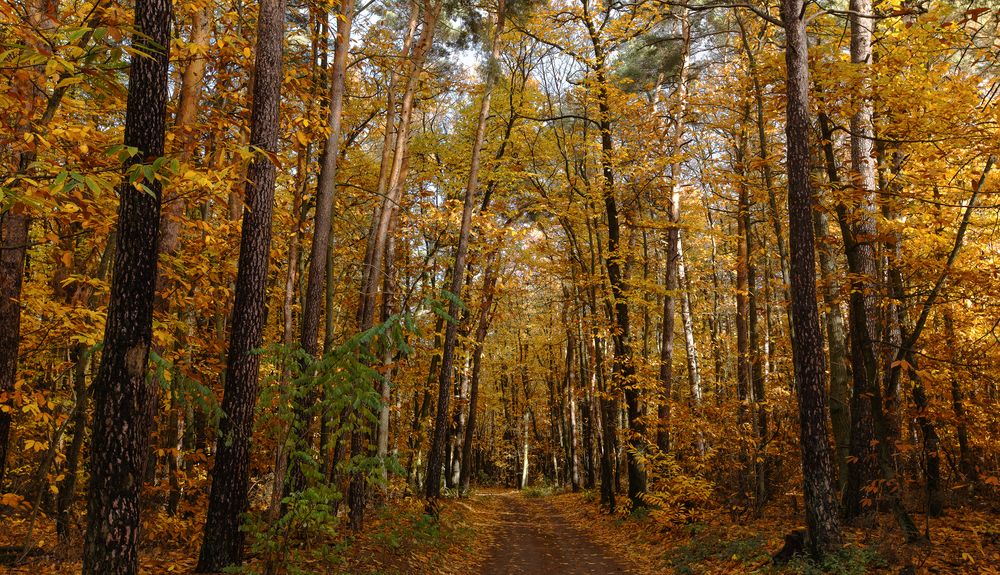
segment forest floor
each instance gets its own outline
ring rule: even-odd
[[[594,492],[554,493],[545,489],[511,490],[481,489],[468,499],[446,499],[437,522],[424,515],[421,497],[396,499],[370,514],[364,533],[354,534],[340,527],[324,535],[297,531],[291,535],[294,542],[279,553],[277,573],[302,573],[330,575],[597,575],[733,575],[737,574],[784,575],[900,575],[1000,575],[1000,514],[958,507],[926,524],[922,515],[915,518],[929,530],[931,544],[905,545],[888,516],[879,516],[874,526],[847,529],[845,549],[820,565],[799,558],[778,568],[769,559],[782,547],[784,535],[801,525],[800,511],[790,503],[769,505],[765,518],[735,517],[725,509],[706,510],[672,523],[649,511],[609,515],[601,512]],[[57,545],[53,523],[41,514],[32,530],[33,552],[18,562],[19,554],[10,551],[24,544],[29,514],[0,514],[0,574],[39,575],[80,572],[79,534],[67,545]],[[202,516],[172,517],[151,509],[144,516],[140,573],[191,573],[196,562]],[[267,555],[258,545],[267,538],[257,537],[246,566],[236,573],[263,573]]]
[[[527,498],[515,492],[479,495],[479,499],[492,496],[503,506],[487,525],[494,538],[489,553],[479,571],[483,575],[518,575],[541,574],[593,575],[634,573],[634,569],[624,567],[628,562],[614,556],[607,547],[594,541],[585,533],[574,527],[562,512],[546,498]]]
[[[921,514],[913,517],[929,533],[931,543],[906,545],[888,514],[879,514],[867,528],[845,527],[845,547],[821,563],[797,557],[778,567],[770,559],[783,547],[785,535],[802,526],[800,512],[794,505],[773,503],[764,517],[735,517],[723,509],[698,514],[681,523],[667,523],[649,511],[612,515],[602,513],[592,493],[564,493],[532,498],[536,492],[530,489],[523,494],[492,496],[506,503],[513,520],[499,522],[500,529],[495,529],[501,552],[490,555],[480,574],[631,573],[637,575],[734,575],[738,574],[785,575],[995,575],[1000,574],[1000,514],[962,508],[949,509],[947,516],[927,520]],[[538,569],[520,567],[537,555],[529,546],[550,540],[555,533],[562,548],[549,552],[553,557],[543,557]],[[535,524],[534,528],[508,534],[508,527]],[[507,562],[508,570],[493,568],[493,561]],[[559,561],[567,561],[571,568],[563,567]]]

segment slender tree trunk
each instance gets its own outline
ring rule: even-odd
[[[694,336],[693,313],[692,309],[690,281],[686,272],[683,250],[682,238],[679,238],[677,250],[678,258],[678,276],[682,293],[682,306],[681,311],[685,340],[685,346],[687,361],[689,382],[692,400],[695,407],[699,408],[703,398],[703,393],[696,340]],[[704,446],[702,442],[699,447],[700,452],[704,452]],[[698,441],[703,441],[700,437]]]
[[[299,344],[307,355],[315,358],[319,352],[319,333],[320,321],[323,316],[324,293],[328,283],[328,274],[332,212],[335,195],[345,90],[347,63],[354,12],[354,0],[341,0],[337,21],[337,40],[335,45],[329,96],[329,108],[327,120],[329,131],[321,156],[320,171],[317,178],[316,205],[305,290],[302,305],[302,320]],[[302,442],[312,424],[311,418],[308,414],[308,404],[315,400],[315,396],[311,394],[298,400],[292,425],[297,442]],[[304,474],[297,462],[289,462],[292,466],[288,488],[297,491],[305,487]],[[332,310],[327,309],[327,316],[331,318]],[[326,333],[327,338],[332,338],[332,334]]]
[[[30,219],[27,205],[19,201],[0,211],[0,399],[12,392],[15,386],[20,343],[21,297],[29,239]],[[58,88],[47,98],[42,90],[38,88],[30,76],[17,76],[13,82],[13,91],[25,104],[21,117],[15,119],[16,126],[13,141],[20,141],[33,124],[39,131],[51,121],[66,91],[66,87]],[[53,0],[33,0],[27,3],[29,25],[40,30],[50,30],[57,25],[48,15],[57,11]],[[3,487],[10,443],[11,412],[0,408],[0,491]],[[17,155],[16,175],[24,176],[37,155],[33,150],[22,150]],[[34,123],[32,114],[44,103],[44,113]],[[84,46],[90,39],[89,33],[79,40],[78,46]],[[8,400],[1,400],[4,407],[13,407]]]
[[[194,126],[196,122],[206,64],[204,52],[191,57],[182,75],[180,92],[175,119],[175,128],[180,131],[179,144],[179,160],[186,164],[193,157],[197,141]],[[177,389],[170,389],[170,410],[167,423],[168,429],[164,436],[170,488],[167,508],[170,515],[175,513],[181,497],[178,475],[182,464],[183,414],[176,397]],[[182,195],[167,198],[161,215],[159,244],[160,258],[173,256],[179,248],[181,223],[185,215],[187,203]],[[192,27],[189,43],[196,46],[207,46],[209,42],[210,25],[210,11],[200,8],[192,14]],[[167,295],[173,288],[172,278],[160,266],[157,281],[154,314],[167,315],[171,313],[170,300]],[[159,355],[168,357],[167,350],[156,350]]]
[[[470,163],[470,170],[464,198],[459,240],[452,272],[450,289],[453,296],[449,301],[448,314],[451,318],[458,318],[458,301],[461,297],[461,289],[465,280],[466,262],[475,198],[478,188],[480,161],[489,115],[491,95],[496,82],[501,35],[503,31],[505,13],[504,1],[500,0],[497,16],[497,22],[479,114],[477,128]],[[425,495],[431,503],[440,496],[440,477],[447,421],[449,399],[448,395],[451,386],[458,325],[454,320],[446,324],[439,382],[439,391],[434,431],[429,452]]]
[[[874,419],[880,419],[883,408],[879,399],[881,395],[876,347],[880,334],[877,292],[878,268],[876,250],[876,183],[874,149],[873,104],[867,93],[862,93],[854,104],[854,111],[850,120],[851,144],[852,183],[861,201],[853,227],[855,268],[850,271],[858,275],[852,290],[852,356],[854,383],[851,409],[852,425],[848,480],[844,495],[844,513],[848,520],[866,513],[863,503],[865,489],[878,478],[877,442],[888,439],[877,434]],[[872,27],[875,21],[869,17],[871,10],[871,0],[851,0],[851,60],[867,78],[871,57]]]
[[[74,350],[74,387],[75,405],[73,415],[72,441],[65,454],[66,460],[63,480],[59,485],[56,514],[56,530],[61,543],[68,543],[70,534],[70,512],[75,499],[80,464],[82,457],[88,417],[89,394],[86,383],[86,375],[92,363],[91,351],[83,344],[78,344]],[[96,275],[97,279],[104,280],[109,272],[115,249],[116,234],[112,233],[109,237],[100,261]],[[88,297],[88,304],[92,309],[99,301],[92,289]]]
[[[839,287],[837,283],[837,267],[834,245],[829,239],[828,218],[821,210],[815,210],[814,215],[814,227],[817,238],[821,278],[823,286],[823,299],[826,310],[825,320],[830,362],[830,408],[832,429],[835,440],[835,461],[837,466],[838,488],[842,491],[847,483],[849,465],[848,460],[850,448],[850,372],[847,361],[847,337],[844,318],[839,298]]]
[[[737,398],[739,402],[738,413],[738,420],[742,428],[749,423],[748,408],[750,397],[750,349],[748,320],[749,316],[749,294],[747,266],[748,255],[747,251],[748,243],[738,240],[737,247],[736,294],[736,315],[735,322],[737,334]],[[746,213],[749,201],[746,186],[740,186],[737,219],[737,237],[741,239],[745,237],[747,233],[745,227],[749,218]],[[741,457],[746,458],[746,450],[741,448]],[[746,146],[740,145],[741,150]],[[742,152],[738,153],[743,156]]]
[[[323,149],[319,175],[317,180],[316,205],[303,311],[300,344],[305,352],[313,357],[318,351],[318,340],[320,320],[322,314],[324,286],[327,273],[327,255],[330,238],[333,202],[335,194],[344,101],[347,63],[354,12],[354,0],[342,0],[337,19],[337,36],[331,73],[330,102],[328,117],[329,133]]]
[[[956,364],[959,358],[958,341],[954,325],[953,311],[951,305],[946,305],[943,312],[946,340],[949,345],[952,363],[950,378],[950,387],[952,402],[952,406],[955,417],[956,434],[959,447],[959,470],[966,480],[974,482],[978,481],[978,472],[973,451],[970,442],[964,394],[956,372],[958,368]]]
[[[671,194],[668,217],[670,224],[667,235],[664,287],[666,291],[663,302],[661,334],[659,377],[663,396],[659,405],[657,443],[660,451],[670,452],[670,407],[672,389],[676,302],[679,288],[679,263],[681,171],[681,163],[679,159],[671,164],[670,174]],[[674,96],[676,106],[670,154],[680,157],[686,123],[685,115],[687,110],[691,32],[688,7],[682,7],[678,16],[682,41],[677,86]]]
[[[785,57],[787,74],[786,133],[787,150],[789,234],[791,253],[791,290],[795,344],[793,348],[794,371],[799,403],[800,425],[806,516],[811,548],[818,555],[838,549],[842,539],[838,508],[835,495],[828,437],[823,345],[818,316],[815,279],[815,241],[812,224],[813,196],[810,184],[808,43],[803,0],[782,0],[781,14],[786,35]]]
[[[204,537],[196,570],[200,572],[214,572],[228,566],[241,564],[245,534],[240,528],[242,516],[248,508],[250,445],[253,427],[253,414],[257,396],[260,355],[254,352],[260,347],[266,322],[266,285],[270,256],[273,207],[277,169],[270,157],[259,152],[248,167],[239,259],[222,410],[224,414],[219,430]],[[250,144],[271,155],[277,152],[282,71],[282,51],[285,22],[285,0],[261,0],[258,21]]]
[[[497,278],[497,261],[499,257],[499,251],[491,251],[485,268],[482,291],[482,300],[478,313],[477,324],[473,346],[472,369],[469,397],[469,413],[464,436],[462,462],[459,482],[461,493],[468,493],[471,479],[472,449],[477,419],[478,401],[484,343],[488,332]]]
[[[79,465],[82,453],[84,437],[86,432],[87,414],[89,400],[86,382],[86,373],[90,364],[90,355],[84,344],[77,344],[74,348],[71,355],[75,365],[73,375],[75,404],[72,416],[73,423],[71,443],[66,453],[66,467],[64,472],[65,478],[59,485],[56,515],[56,529],[60,542],[64,544],[68,542],[70,533],[70,509],[74,499]]]
[[[124,183],[119,190],[118,239],[101,363],[94,383],[94,408],[87,524],[83,554],[83,575],[132,575],[138,571],[139,499],[152,424],[149,403],[154,394],[145,377],[151,341],[161,202],[161,183],[155,179],[143,183],[145,191]],[[132,57],[123,144],[136,147],[140,152],[126,163],[126,169],[161,158],[164,152],[171,7],[169,0],[136,0],[134,47],[145,55]]]
[[[775,238],[782,278],[782,293],[785,299],[784,306],[789,327],[792,325],[790,303],[790,270],[781,219],[778,208],[776,189],[773,180],[773,174],[769,158],[769,147],[767,135],[767,124],[764,111],[764,93],[757,64],[756,53],[751,48],[743,20],[737,10],[737,23],[740,29],[742,43],[748,63],[750,78],[752,82],[755,109],[758,146],[758,155],[761,165],[762,179],[767,192],[769,213]],[[790,330],[791,339],[794,343],[794,330]]]
[[[410,72],[402,100],[399,125],[395,135],[394,153],[390,170],[386,170],[385,184],[380,176],[379,187],[385,186],[387,191],[373,224],[373,236],[370,240],[362,276],[361,296],[358,309],[358,323],[360,331],[365,332],[373,326],[379,281],[383,272],[384,247],[387,240],[394,208],[401,200],[404,184],[402,179],[409,129],[424,61],[432,46],[436,25],[443,3],[438,0],[430,5],[423,18],[423,27],[410,59]],[[350,523],[352,529],[358,531],[363,526],[366,497],[365,479],[361,473],[354,473],[351,478],[348,495]],[[357,430],[352,434],[351,445],[352,457],[361,455],[364,449],[366,433],[362,430]]]

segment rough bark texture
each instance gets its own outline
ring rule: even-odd
[[[798,391],[806,518],[812,550],[820,554],[836,549],[841,543],[839,512],[832,482],[833,472],[828,441],[823,342],[819,324],[815,275],[815,250],[812,220],[812,192],[810,185],[808,44],[802,0],[782,0],[781,13],[786,34],[787,98],[786,138],[787,146],[789,233],[791,253],[793,328],[796,335],[793,356],[796,386]]]
[[[828,240],[829,226],[827,216],[818,210],[814,214],[814,229],[819,243],[818,251],[823,289],[822,297],[826,308],[825,317],[830,367],[830,408],[832,429],[835,440],[835,459],[837,467],[838,488],[843,489],[847,481],[850,438],[850,416],[849,412],[850,382],[850,372],[847,362],[847,336],[844,316],[840,305],[838,284],[836,283],[837,265],[833,244]]]
[[[259,153],[249,165],[245,190],[242,232],[227,367],[227,374],[222,407],[224,416],[220,424],[208,511],[197,571],[212,572],[241,562],[244,534],[240,529],[241,515],[247,510],[251,435],[253,426],[253,413],[257,395],[260,356],[253,351],[261,345],[266,318],[265,289],[270,256],[271,230],[276,174],[276,167],[269,157]],[[285,10],[284,0],[261,0],[259,12],[250,144],[269,153],[275,153],[278,144],[282,56]]]
[[[158,249],[158,229],[161,205],[161,185],[156,180],[145,183],[146,191],[124,183],[119,189],[118,240],[101,362],[94,383],[94,408],[87,524],[84,546],[82,571],[86,575],[136,574],[139,522],[139,499],[152,422],[149,401],[153,395],[146,382],[146,369],[152,334],[152,321]],[[135,8],[135,27],[134,46],[149,56],[133,57],[129,78],[124,144],[138,148],[139,152],[127,165],[149,163],[163,155],[166,118],[167,82],[171,7],[169,0],[137,0]]]

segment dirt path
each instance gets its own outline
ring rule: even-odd
[[[492,496],[500,498],[503,504],[493,546],[480,572],[484,575],[587,575],[626,574],[631,573],[605,549],[569,524],[554,507],[545,502],[543,498],[529,499],[517,494],[497,494]]]

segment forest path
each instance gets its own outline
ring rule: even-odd
[[[585,534],[574,528],[558,510],[543,498],[527,498],[517,493],[489,494],[501,500],[499,520],[495,527],[494,542],[480,571],[481,575],[586,575],[627,574],[632,573],[604,547],[588,538]]]

